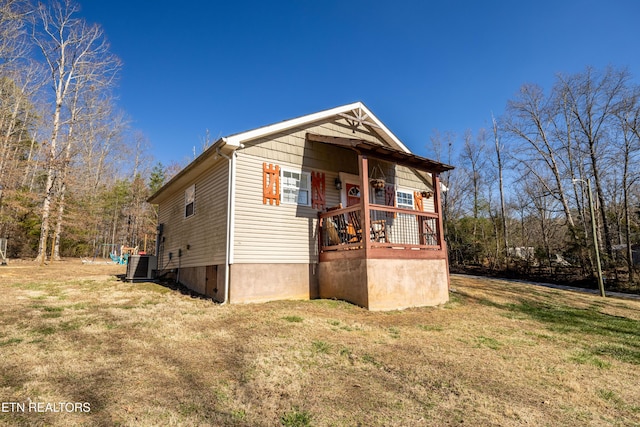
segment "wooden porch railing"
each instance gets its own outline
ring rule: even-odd
[[[359,205],[319,213],[319,249],[321,261],[348,256],[353,257],[384,258],[441,258],[446,256],[438,214],[372,204],[368,204],[368,222],[363,216],[363,207]],[[369,230],[363,230],[365,222],[369,224]],[[357,254],[352,251],[363,250],[364,254]]]

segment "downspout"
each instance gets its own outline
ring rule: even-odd
[[[220,147],[218,147],[215,152],[222,157],[226,158],[229,162],[229,173],[227,197],[227,204],[228,202],[227,213],[226,236],[227,242],[225,250],[225,264],[224,287],[224,299],[221,304],[227,304],[229,299],[230,266],[233,262],[233,242],[234,234],[233,230],[235,222],[234,220],[235,212],[235,182],[236,174],[235,169],[236,158],[235,151],[229,156],[221,152]]]

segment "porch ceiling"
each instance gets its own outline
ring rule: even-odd
[[[305,138],[309,141],[324,143],[351,149],[365,156],[380,159],[419,170],[430,172],[441,173],[453,169],[455,167],[442,163],[410,153],[404,152],[390,147],[377,144],[365,140],[340,137],[336,137],[307,133]]]

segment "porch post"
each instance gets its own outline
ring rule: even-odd
[[[446,251],[446,243],[444,239],[443,218],[441,202],[441,188],[440,183],[439,174],[432,172],[432,180],[434,188],[434,209],[438,216],[438,243],[442,251]]]
[[[370,234],[369,197],[368,158],[360,154],[358,156],[360,183],[361,209],[361,219],[363,247],[365,254],[365,258],[369,258],[369,252],[371,247]]]
[[[440,183],[439,174],[432,172],[432,182],[434,186],[434,205],[435,211],[438,215],[438,230],[440,250],[443,251],[444,259],[445,259],[447,283],[447,288],[450,292],[451,287],[447,245],[444,238],[443,215],[441,203],[441,188]]]

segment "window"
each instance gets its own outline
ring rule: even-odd
[[[296,204],[306,206],[310,206],[310,174],[307,172],[289,170],[282,168],[281,171],[282,174],[281,185],[282,190],[281,195],[282,202],[288,204]]]
[[[400,191],[400,190],[396,192],[397,206],[398,208],[409,209],[413,210],[414,206],[413,193],[408,191]]]
[[[194,208],[195,198],[195,184],[186,189],[185,192],[185,218],[187,218],[195,214]]]

